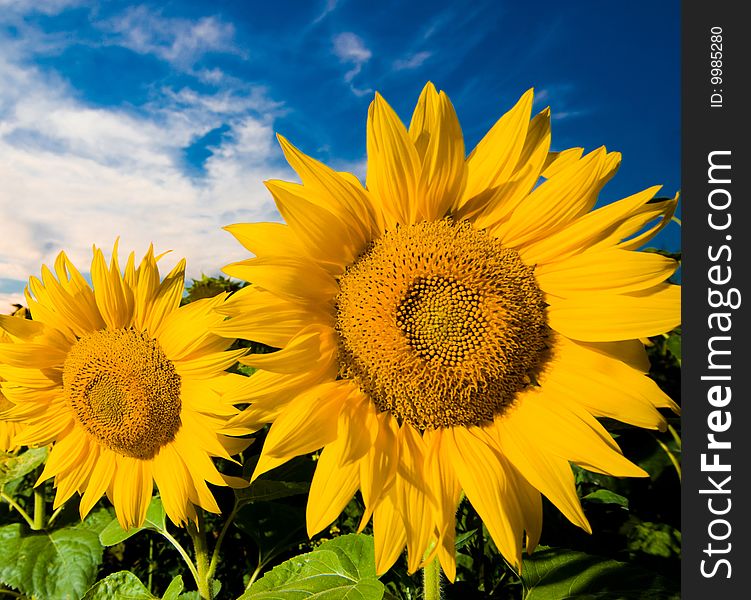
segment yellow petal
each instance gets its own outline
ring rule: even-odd
[[[95,249],[91,267],[91,274],[97,307],[108,328],[117,329],[126,326],[131,321],[133,302],[127,293],[118,268],[116,256],[117,248],[113,249],[111,268],[107,268],[103,254],[100,249]]]
[[[224,267],[223,271],[230,276],[251,282],[270,292],[290,301],[306,303],[313,301],[327,302],[333,299],[339,291],[336,281],[330,274],[314,262],[304,258],[281,258],[275,259],[257,258],[231,264]]]
[[[253,476],[254,479],[267,470],[264,465],[264,457],[289,458],[317,450],[337,439],[337,423],[339,414],[347,397],[353,391],[348,384],[340,382],[330,382],[315,386],[299,395],[286,406],[285,410],[275,421],[268,433],[261,456]]]
[[[620,154],[616,153],[607,154],[603,147],[584,157],[537,187],[516,209],[507,222],[492,232],[507,245],[515,248],[550,234],[558,230],[590,210],[596,201],[598,192],[614,174],[620,159]],[[539,218],[544,213],[545,219]]]
[[[552,454],[539,447],[533,433],[527,433],[524,429],[524,425],[516,426],[510,418],[497,418],[491,427],[485,428],[493,438],[503,454],[528,482],[543,494],[574,524],[591,533],[591,528],[583,512],[576,490],[573,473],[567,460]]]
[[[185,269],[186,263],[185,259],[181,259],[168,275],[164,279],[156,290],[153,300],[151,304],[146,323],[148,330],[154,335],[158,337],[162,326],[166,316],[178,308],[184,292],[184,287]]]
[[[447,453],[450,457],[455,471],[468,498],[482,519],[494,541],[505,558],[518,573],[521,567],[521,554],[523,527],[523,513],[513,479],[507,475],[507,464],[504,458],[492,450],[482,431],[478,428],[455,427],[446,431],[443,438],[447,445]]]
[[[369,520],[380,500],[392,484],[397,470],[398,462],[399,445],[397,441],[397,434],[398,426],[389,412],[382,412],[376,415],[378,430],[376,437],[367,455],[360,460],[360,489],[365,507],[359,528],[359,532],[363,529]]]
[[[662,284],[646,290],[624,294],[603,294],[579,295],[551,303],[547,310],[548,322],[552,329],[568,337],[583,341],[606,341],[625,340],[653,336],[669,331],[676,327],[681,321],[680,309],[681,287],[676,285]]]
[[[399,511],[402,515],[406,531],[408,554],[408,572],[414,572],[421,567],[434,530],[433,507],[436,503],[433,491],[427,485],[424,472],[426,446],[419,433],[408,423],[403,423],[398,433],[400,452],[396,479],[394,483],[395,497]]]
[[[56,367],[62,367],[68,353],[56,347],[41,343],[20,343],[0,343],[0,360],[6,364],[16,367],[24,367],[31,365],[38,369],[44,369]]]
[[[678,266],[678,262],[653,252],[636,252],[617,249],[611,249],[598,252],[589,252],[571,257],[562,261],[540,265],[535,269],[535,276],[541,289],[554,295],[564,297],[580,293],[588,293],[606,290],[610,293],[624,293],[652,287],[663,282],[670,277]]]
[[[307,531],[310,537],[321,531],[335,520],[353,497],[359,485],[359,465],[345,460],[348,439],[341,437],[335,441],[327,445],[320,454],[311,484],[306,511]]]
[[[334,330],[328,327],[317,325],[309,325],[292,338],[286,347],[276,352],[263,354],[253,354],[240,359],[243,364],[273,372],[291,374],[308,370],[326,350],[335,347],[337,338]]]
[[[243,246],[257,257],[290,256],[299,255],[302,251],[299,241],[292,231],[286,224],[273,222],[261,222],[257,223],[240,223],[222,227],[233,235]]]
[[[367,147],[368,163],[366,183],[368,190],[377,197],[384,211],[388,226],[410,224],[416,221],[418,203],[417,192],[420,173],[420,159],[406,129],[394,111],[377,92],[369,108],[367,130]]]
[[[564,259],[571,255],[596,246],[602,248],[614,246],[627,235],[613,234],[620,224],[626,222],[631,217],[641,214],[649,201],[661,187],[655,186],[616,202],[612,203],[580,217],[568,226],[546,237],[535,241],[517,250],[526,264],[537,264]]]
[[[373,206],[372,199],[357,180],[349,175],[336,172],[320,162],[303,153],[286,140],[283,136],[278,135],[279,142],[288,161],[300,176],[304,187],[310,192],[307,198],[334,215],[341,221],[348,224],[356,244],[364,244],[383,228],[378,213],[378,209]]]
[[[554,177],[563,170],[567,168],[579,160],[583,154],[584,148],[571,148],[566,150],[557,152],[549,152],[546,159],[542,172],[542,176],[547,179]]]
[[[310,200],[310,193],[303,185],[273,180],[265,182],[267,187],[273,196],[279,211],[296,237],[304,255],[308,256],[334,275],[340,275],[346,266],[352,263],[363,250],[368,240],[351,219],[346,220]]]
[[[387,572],[399,557],[406,544],[407,538],[406,532],[402,518],[396,507],[394,498],[395,494],[393,488],[390,493],[384,495],[377,505],[373,514],[373,530],[375,550],[376,574],[381,575]]]
[[[112,452],[98,445],[93,469],[86,484],[86,488],[79,505],[79,512],[82,519],[84,519],[94,506],[101,498],[112,480],[112,476],[115,470],[115,457]]]
[[[452,104],[444,92],[438,93],[432,83],[428,83],[422,91],[410,123],[409,134],[417,150],[422,166],[420,177],[418,184],[420,204],[417,219],[433,220],[442,218],[452,206],[457,205],[461,196],[466,174],[464,161],[465,153],[463,137],[460,125]]]
[[[467,160],[467,179],[464,195],[466,201],[490,188],[496,187],[506,181],[515,168],[524,144],[529,125],[532,105],[533,90],[529,89],[520,99],[514,107],[496,122],[471,153]]]

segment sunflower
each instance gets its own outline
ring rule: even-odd
[[[22,427],[19,424],[5,420],[0,416],[0,452],[12,452],[20,448],[13,440]],[[5,397],[0,389],[0,415],[2,415],[2,412],[9,409],[12,405]],[[0,330],[0,344],[11,341],[10,338],[4,331]],[[0,386],[2,383],[2,378],[0,378]]]
[[[3,393],[13,406],[1,416],[25,426],[15,437],[13,443],[31,446],[51,445],[51,452],[36,485],[54,476],[56,509],[77,491],[81,494],[80,511],[82,519],[105,493],[113,504],[119,522],[125,529],[142,524],[156,483],[168,517],[177,525],[197,518],[194,504],[214,513],[220,510],[206,482],[219,486],[237,483],[217,470],[210,457],[229,458],[247,445],[242,439],[230,438],[248,431],[228,424],[239,411],[226,399],[243,384],[244,377],[224,372],[246,351],[228,349],[232,341],[209,332],[224,318],[214,311],[225,301],[225,294],[179,307],[184,288],[184,259],[160,282],[157,260],[150,247],[137,269],[131,252],[123,274],[119,268],[116,243],[109,267],[101,250],[94,248],[91,269],[92,288],[63,252],[58,255],[52,271],[44,265],[40,279],[32,277],[25,293],[33,321],[1,316],[0,325],[12,341],[0,344],[0,375]]]
[[[219,309],[231,318],[214,330],[281,348],[276,353],[246,356],[241,361],[258,369],[244,390],[251,404],[235,421],[249,426],[271,422],[254,478],[298,455],[321,449],[307,504],[307,525],[310,536],[332,523],[359,488],[364,506],[361,528],[372,518],[378,572],[387,571],[406,546],[410,572],[437,556],[448,578],[455,578],[455,511],[463,494],[482,517],[499,551],[519,571],[522,547],[531,553],[541,534],[541,493],[578,527],[591,531],[577,496],[571,464],[614,476],[646,476],[645,471],[628,461],[596,417],[605,417],[656,430],[667,424],[658,407],[678,408],[646,375],[649,365],[641,338],[663,333],[679,324],[680,287],[666,282],[678,263],[655,253],[635,251],[670,221],[677,199],[654,199],[658,186],[595,210],[598,193],[619,167],[620,155],[601,148],[586,154],[579,148],[550,153],[550,109],[531,117],[532,89],[496,123],[467,158],[459,122],[447,96],[426,85],[407,129],[378,93],[368,110],[366,187],[351,174],[336,172],[306,155],[280,137],[281,148],[303,183],[266,182],[286,223],[235,224],[226,228],[256,257],[226,266],[226,274],[253,282]]]

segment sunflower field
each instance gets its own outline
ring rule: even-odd
[[[222,268],[227,277],[205,277],[186,286],[184,259],[166,273],[153,246],[142,257],[93,247],[90,268],[75,265],[64,252],[28,281],[25,306],[0,318],[0,598],[57,599],[389,599],[490,598],[522,600],[678,599],[680,562],[680,256],[649,247],[650,240],[673,219],[678,197],[659,197],[657,185],[601,207],[597,196],[621,164],[618,151],[551,150],[550,109],[532,115],[533,91],[528,91],[467,154],[459,121],[446,94],[427,84],[406,126],[378,93],[367,118],[367,180],[335,171],[279,137],[285,155],[301,182],[266,181],[284,222],[240,223],[225,226],[250,255]]]

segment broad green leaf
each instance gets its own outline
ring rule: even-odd
[[[170,584],[164,594],[161,600],[176,600],[182,592],[184,588],[184,583],[181,575],[176,575],[172,580]]]
[[[250,588],[239,600],[295,600],[311,598],[318,600],[380,600],[384,595],[385,588],[376,576],[373,540],[369,536],[349,534],[324,543],[317,549],[312,552],[295,557],[276,567],[255,583]]]
[[[582,497],[582,500],[586,500],[591,502],[603,504],[616,504],[624,508],[628,508],[629,504],[628,498],[606,489],[598,489]]]
[[[93,585],[86,593],[81,600],[154,600],[156,597],[150,593],[144,584],[140,581],[136,575],[128,571],[120,571],[110,575]]]
[[[82,597],[94,581],[101,561],[103,550],[95,533],[85,529],[69,527],[49,532],[25,532],[19,523],[0,527],[0,582],[31,596],[48,600],[75,600]]]
[[[541,548],[529,557],[524,557],[521,576],[525,591],[524,600],[642,600],[646,598],[653,600],[679,600],[680,596],[677,586],[651,571],[613,560],[565,549]]]
[[[0,490],[6,484],[22,477],[30,473],[45,461],[47,454],[47,447],[41,448],[30,448],[17,455],[6,455],[0,452]]]
[[[103,529],[99,535],[99,539],[102,545],[106,547],[115,545],[124,541],[141,531],[146,529],[150,529],[162,532],[166,530],[166,517],[162,503],[160,498],[154,496],[147,510],[145,522],[141,527],[135,527],[128,530],[123,530],[116,518],[110,521],[108,525]]]

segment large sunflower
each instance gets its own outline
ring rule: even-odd
[[[666,426],[658,407],[677,407],[645,374],[649,366],[640,338],[663,333],[679,324],[680,287],[666,283],[678,263],[659,254],[636,251],[672,218],[676,200],[653,200],[657,186],[593,211],[599,191],[615,172],[621,156],[601,148],[583,156],[582,148],[550,153],[550,114],[548,108],[531,119],[531,89],[489,132],[466,158],[460,126],[448,97],[429,83],[421,93],[408,130],[379,94],[369,108],[367,131],[367,180],[365,188],[351,174],[335,172],[279,138],[286,157],[303,183],[267,182],[285,223],[236,224],[227,228],[256,257],[227,266],[226,273],[253,283],[219,309],[232,318],[215,330],[282,348],[277,353],[248,356],[241,361],[260,370],[249,379],[246,394],[252,404],[237,421],[248,424],[272,422],[254,477],[296,456],[322,448],[308,499],[307,522],[311,536],[336,518],[359,488],[365,506],[362,527],[373,517],[378,572],[388,570],[406,545],[411,572],[437,554],[448,578],[455,577],[455,510],[463,492],[481,516],[501,553],[518,570],[523,544],[531,552],[541,535],[541,492],[575,524],[590,531],[576,492],[570,463],[613,476],[643,476],[647,474],[626,459],[596,417],[609,417],[649,429]]]
[[[211,456],[229,458],[247,443],[227,436],[245,433],[246,429],[229,426],[228,421],[239,412],[227,399],[244,382],[244,377],[224,372],[245,350],[227,351],[232,341],[209,332],[223,319],[214,310],[225,301],[225,294],[179,307],[184,288],[184,259],[162,280],[151,247],[136,269],[132,252],[121,274],[116,245],[108,269],[102,251],[95,248],[91,268],[93,290],[63,252],[58,255],[53,271],[43,266],[41,280],[31,277],[26,294],[33,321],[0,316],[0,325],[13,341],[0,344],[0,376],[3,393],[13,405],[1,417],[25,424],[13,443],[34,446],[53,444],[39,483],[54,476],[57,508],[77,491],[81,494],[80,513],[83,518],[105,492],[114,506],[120,524],[125,528],[142,525],[156,483],[169,518],[177,524],[196,519],[195,504],[215,513],[220,511],[207,484],[224,485],[235,483],[215,469]]]

